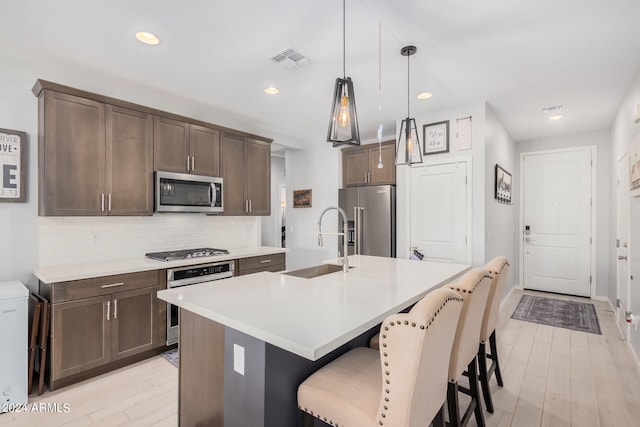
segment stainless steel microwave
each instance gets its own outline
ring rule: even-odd
[[[155,212],[162,212],[219,213],[223,213],[223,178],[170,172],[155,171]]]

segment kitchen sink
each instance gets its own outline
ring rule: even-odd
[[[309,279],[320,276],[337,272],[341,272],[343,269],[343,265],[327,264],[320,265],[297,270],[289,271],[280,274],[288,275],[296,277]]]

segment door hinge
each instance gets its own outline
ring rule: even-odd
[[[465,177],[465,185],[469,184],[468,183],[468,179],[466,175]]]
[[[618,299],[620,298],[616,299],[616,308],[619,308],[620,306],[620,299]]]
[[[465,247],[467,244],[467,236],[465,236]]]
[[[592,284],[592,276],[590,276],[590,284]]]
[[[593,202],[591,197],[590,200],[590,206],[593,206],[592,202]]]
[[[592,244],[592,237],[590,237],[590,244]]]

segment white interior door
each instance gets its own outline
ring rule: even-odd
[[[426,165],[411,169],[411,208],[410,212],[411,222],[410,243],[412,248],[416,248],[425,255],[424,260],[463,263],[471,263],[471,257],[469,233],[470,227],[470,193],[467,175],[469,166],[466,160],[439,164]]]
[[[523,214],[523,282],[524,288],[558,293],[585,296],[591,296],[592,168],[592,148],[573,150],[524,154],[521,163]]]
[[[629,265],[628,261],[629,223],[630,196],[629,191],[630,184],[629,165],[629,159],[627,154],[618,162],[617,169],[617,228],[616,232],[617,272],[617,296],[619,303],[617,306],[617,316],[620,327],[627,340],[629,336],[629,326],[625,318],[625,311],[630,311]]]

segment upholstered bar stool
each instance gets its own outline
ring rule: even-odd
[[[483,268],[476,268],[464,274],[457,283],[445,286],[457,292],[465,299],[455,334],[449,368],[449,378],[447,398],[450,426],[462,426],[467,424],[474,413],[478,427],[484,427],[484,421],[483,412],[479,402],[479,394],[476,361],[480,331],[491,283],[491,278],[487,270]],[[459,391],[471,396],[471,401],[461,419],[458,397]],[[459,385],[459,381],[466,370],[469,380],[469,389]]]
[[[478,362],[479,376],[485,403],[488,412],[493,413],[494,411],[489,385],[489,381],[494,373],[499,386],[503,386],[503,382],[499,364],[495,333],[504,284],[509,270],[509,263],[506,257],[501,256],[495,258],[488,262],[485,266],[491,276],[491,285],[482,323],[480,335],[480,341],[478,353]],[[493,361],[487,370],[487,358]],[[486,344],[489,343],[490,353],[486,353]]]
[[[447,368],[463,300],[459,294],[449,289],[442,288],[431,292],[415,305],[410,312],[391,315],[382,323],[379,350],[362,347],[351,350],[320,369],[304,381],[298,388],[298,404],[302,426],[312,426],[314,416],[333,426],[374,427],[427,427],[434,418],[444,427],[442,413],[447,391]]]

